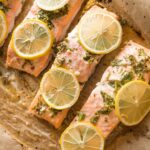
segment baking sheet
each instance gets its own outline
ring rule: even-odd
[[[23,144],[26,148],[44,150],[59,150],[59,146],[58,142],[59,136],[64,129],[71,121],[75,115],[77,110],[79,110],[86,100],[97,82],[101,79],[101,76],[105,69],[110,63],[111,61],[120,50],[120,48],[104,57],[101,62],[96,69],[95,73],[89,80],[81,94],[81,95],[76,105],[70,110],[69,114],[64,123],[61,129],[55,130],[51,125],[46,122],[35,117],[30,115],[27,109],[36,93],[39,87],[39,83],[42,75],[38,78],[35,78],[25,73],[10,69],[6,69],[4,62],[6,57],[6,52],[9,38],[1,51],[3,51],[3,54],[0,58],[0,124],[6,131],[10,133],[12,137],[16,139],[19,143]],[[106,149],[109,150],[128,150],[126,149],[135,150],[148,150],[150,145],[148,141],[150,137],[149,133],[150,125],[150,117],[147,117],[141,124],[135,127],[131,128],[127,128],[120,124],[118,128],[111,134],[106,143]],[[137,42],[149,48],[149,46],[134,30],[127,25],[124,25],[123,28],[124,35],[123,36],[123,43],[130,40]],[[33,0],[27,0],[23,12],[17,20],[18,24],[24,17],[33,3]],[[93,0],[89,0],[88,5],[86,5],[86,9],[96,2]],[[105,5],[111,10],[113,5],[110,3]],[[78,16],[74,23],[78,20]],[[14,150],[18,150],[15,147]],[[120,47],[123,47],[123,44]]]

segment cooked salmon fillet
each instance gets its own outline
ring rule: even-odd
[[[45,68],[51,59],[52,53],[46,55],[34,60],[26,60],[17,56],[12,47],[10,42],[8,49],[7,56],[7,66],[23,71],[35,76],[38,76]],[[69,27],[77,13],[78,13],[81,7],[84,0],[69,0],[68,8],[68,12],[62,16],[56,18],[51,20],[53,26],[52,30],[55,38],[55,41],[56,43],[62,40],[65,36]],[[35,1],[31,9],[25,19],[37,18],[38,15],[38,11],[39,13],[41,9],[38,7],[36,1]]]
[[[136,79],[145,80],[143,81],[149,82],[150,80],[150,59],[149,61],[150,54],[150,50],[138,44],[131,41],[126,44],[126,45],[111,64],[106,70],[103,75],[101,80],[97,85],[95,89],[92,92],[87,101],[82,108],[81,111],[85,116],[84,122],[85,121],[94,123],[97,127],[101,129],[103,134],[105,138],[112,132],[114,128],[118,125],[119,121],[117,117],[114,112],[114,98],[117,92],[121,86],[130,81]],[[78,118],[77,116],[73,122],[77,122]],[[110,106],[106,106],[106,104],[108,105]]]
[[[22,9],[23,5],[25,1],[26,0],[8,0],[6,4],[6,8],[8,8],[5,13],[8,27],[8,32],[9,34],[12,30],[14,26],[16,16],[17,17],[18,16]],[[0,45],[1,46],[4,44]]]
[[[58,49],[60,50],[57,55],[55,60],[53,66],[57,66],[65,68],[72,71],[76,75],[78,80],[81,85],[81,90],[83,86],[83,85],[89,78],[94,71],[96,66],[99,62],[102,57],[102,55],[93,55],[87,52],[80,44],[78,40],[78,24],[69,35],[65,41],[59,44]],[[60,111],[55,111],[57,110],[50,109],[44,101],[42,95],[41,97],[40,89],[39,91],[32,103],[30,109],[29,107],[30,112],[41,118],[46,120],[50,123],[56,128],[59,128],[61,125],[66,116],[69,109],[64,110]],[[88,15],[96,11],[103,11],[104,13],[108,13],[117,18],[117,16],[115,14],[108,11],[97,6],[93,6],[92,8],[85,13],[85,15]],[[54,110],[55,113],[56,112],[57,112],[56,115],[52,115]]]

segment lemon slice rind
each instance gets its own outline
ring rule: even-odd
[[[0,36],[0,45],[2,45],[8,33],[8,27],[7,23],[6,16],[3,11],[0,10],[0,18],[2,22],[0,22],[1,23],[2,23],[1,25],[0,23],[0,27],[2,25],[3,30],[2,28],[1,30],[2,32]]]

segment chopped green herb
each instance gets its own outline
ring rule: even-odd
[[[90,121],[92,124],[96,124],[99,119],[100,115],[98,116],[94,115],[90,120]]]
[[[73,61],[70,59],[67,61],[70,63]]]
[[[103,98],[104,103],[104,107],[106,107],[110,109],[114,108],[114,98],[113,98],[106,93],[105,92],[101,92],[101,94]]]
[[[54,49],[55,53],[62,52],[67,50],[71,48],[68,47],[68,43],[65,39],[64,41],[58,44]]]
[[[139,56],[147,56],[144,50],[145,49],[139,49]]]
[[[55,11],[51,11],[39,10],[38,15],[37,13],[37,18],[43,21],[48,24],[48,25],[50,29],[54,27],[53,22],[52,24],[52,20],[65,15],[67,14],[69,9],[68,10],[68,5],[64,6],[62,9]]]
[[[136,74],[140,73],[141,72],[146,72],[147,71],[147,67],[146,64],[149,59],[150,58],[146,58],[146,55],[143,49],[140,49],[140,51],[139,55],[141,56],[145,56],[145,59],[144,59],[139,62],[138,63],[133,55],[131,55],[130,54],[129,59]]]
[[[43,103],[42,103],[39,99],[38,104],[32,109],[36,111],[38,115],[40,115],[44,114],[48,107],[47,105]]]
[[[144,77],[143,73],[139,73],[141,74],[138,74],[138,80],[143,80],[144,81],[145,80]]]
[[[59,67],[63,65],[65,62],[65,58],[60,58],[59,55],[58,55],[55,60],[54,64]]]
[[[38,115],[43,115],[46,111],[50,111],[51,117],[53,117],[57,115],[59,111],[60,112],[62,110],[57,110],[49,107],[47,104],[42,101],[41,102],[41,97],[39,97],[38,104],[32,109],[36,111]]]
[[[115,59],[115,61],[114,59],[111,63],[111,66],[114,66],[112,67],[116,66],[120,66],[122,61],[122,60]]]
[[[144,71],[144,70],[143,66],[144,67],[143,63],[140,62],[140,63],[136,65],[133,67],[136,74],[137,74]]]
[[[133,72],[129,72],[127,73],[123,76],[123,77],[120,82],[121,84],[122,85],[123,85],[133,80],[134,79],[134,75]]]
[[[0,3],[0,10],[1,10],[5,13],[10,9],[1,2]]]
[[[99,111],[100,114],[105,114],[103,115],[108,114],[113,110],[111,109],[110,108],[105,106],[106,107],[104,107],[100,110]]]
[[[99,110],[96,112],[95,113],[93,117],[91,117],[90,122],[94,124],[96,124],[97,123],[99,119],[101,114],[105,115],[109,114],[112,110],[112,108],[105,106],[103,107]]]
[[[108,80],[108,84],[113,88],[115,88],[115,84],[117,84],[115,82],[117,81],[115,80],[111,81],[113,80],[109,81]]]
[[[133,66],[133,68],[136,74],[143,73],[147,72],[148,70],[147,65],[146,67],[146,62],[144,61],[139,61],[141,62],[137,63],[137,65]]]
[[[83,121],[85,119],[86,115],[82,112],[77,112],[78,120],[79,121]]]
[[[31,60],[24,59],[24,61],[22,65],[20,66],[23,68],[25,68],[26,65],[30,65],[32,70],[36,69],[35,68],[35,67]]]
[[[96,0],[99,2],[108,3],[112,2],[112,0]]]
[[[116,80],[112,81],[109,81],[109,85],[115,89],[114,92],[116,93],[121,87],[122,86],[120,81]]]
[[[94,56],[87,52],[86,53],[86,54],[83,58],[84,60],[90,62],[88,63],[92,63],[95,59]]]
[[[54,117],[60,112],[63,110],[55,110],[57,109],[50,108],[51,114],[52,119]]]
[[[127,24],[127,20],[122,18],[120,21],[121,25],[123,26]]]
[[[130,55],[125,59],[128,59],[130,61],[130,65],[135,65],[137,61],[136,62],[136,58],[132,55]]]
[[[101,114],[109,114],[114,108],[114,99],[106,93],[105,92],[101,92],[102,98],[103,96],[104,106],[99,110],[98,110],[90,120],[91,123],[96,124]]]
[[[111,75],[111,73],[109,72],[106,78],[108,81]]]
[[[140,77],[144,76],[142,74],[149,71],[149,69],[147,65],[147,63],[149,60],[149,58],[146,54],[143,49],[140,49],[139,51],[139,55],[142,56],[146,57],[145,58],[139,62],[138,62],[134,56],[132,55],[127,56],[125,59],[129,61],[130,61],[130,65],[132,66],[133,72],[133,73],[130,72],[127,76],[127,73],[124,77],[122,82],[128,78],[130,82],[132,78],[134,73],[138,76]],[[114,60],[111,64],[113,66],[119,66],[124,64],[121,64],[121,60],[116,60],[118,59]],[[129,81],[125,82],[126,83]],[[122,84],[124,84],[123,82]]]
[[[117,93],[117,92],[121,87],[123,85],[133,80],[134,78],[134,73],[132,72],[127,72],[129,73],[125,73],[120,81],[118,80],[114,80],[108,81],[108,83],[110,86],[114,88],[114,92]]]

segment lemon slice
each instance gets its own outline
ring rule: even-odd
[[[118,92],[116,96],[115,105],[116,113],[119,118],[124,125],[130,126],[135,125],[141,122],[145,116],[146,116],[150,109],[150,87],[147,83],[143,81],[135,80],[136,81],[132,81],[123,86]]]
[[[6,31],[8,31],[7,28],[8,30],[7,25],[6,17],[4,13],[4,12],[0,10],[0,45],[3,43],[6,37],[8,32]]]
[[[47,53],[51,51],[51,49],[53,42],[53,37],[52,33],[48,27],[45,23],[39,20],[35,19],[30,19],[32,20],[27,20],[20,24],[15,30],[13,34],[12,42],[13,48],[17,55],[20,57],[27,59],[35,59],[47,54]]]
[[[60,9],[65,6],[68,2],[70,0],[37,0],[37,4],[41,9],[49,11],[54,11]]]
[[[71,125],[62,133],[60,140],[61,149],[64,150],[103,150],[104,148],[104,139],[102,135],[102,134],[99,129],[98,129],[94,126],[90,124],[86,123],[76,123]]]
[[[122,28],[119,22],[112,16],[105,12],[94,12],[96,13],[86,15],[82,18],[79,24],[79,31],[78,29],[79,40],[81,44],[86,50],[94,54],[105,54],[110,52],[117,48],[120,44],[122,39]]]
[[[55,109],[59,109],[60,110],[68,108],[75,104],[75,103],[78,99],[80,91],[80,87],[76,77],[73,73],[68,70],[61,68],[53,68],[45,74],[41,82],[41,92],[44,99],[49,106]]]

